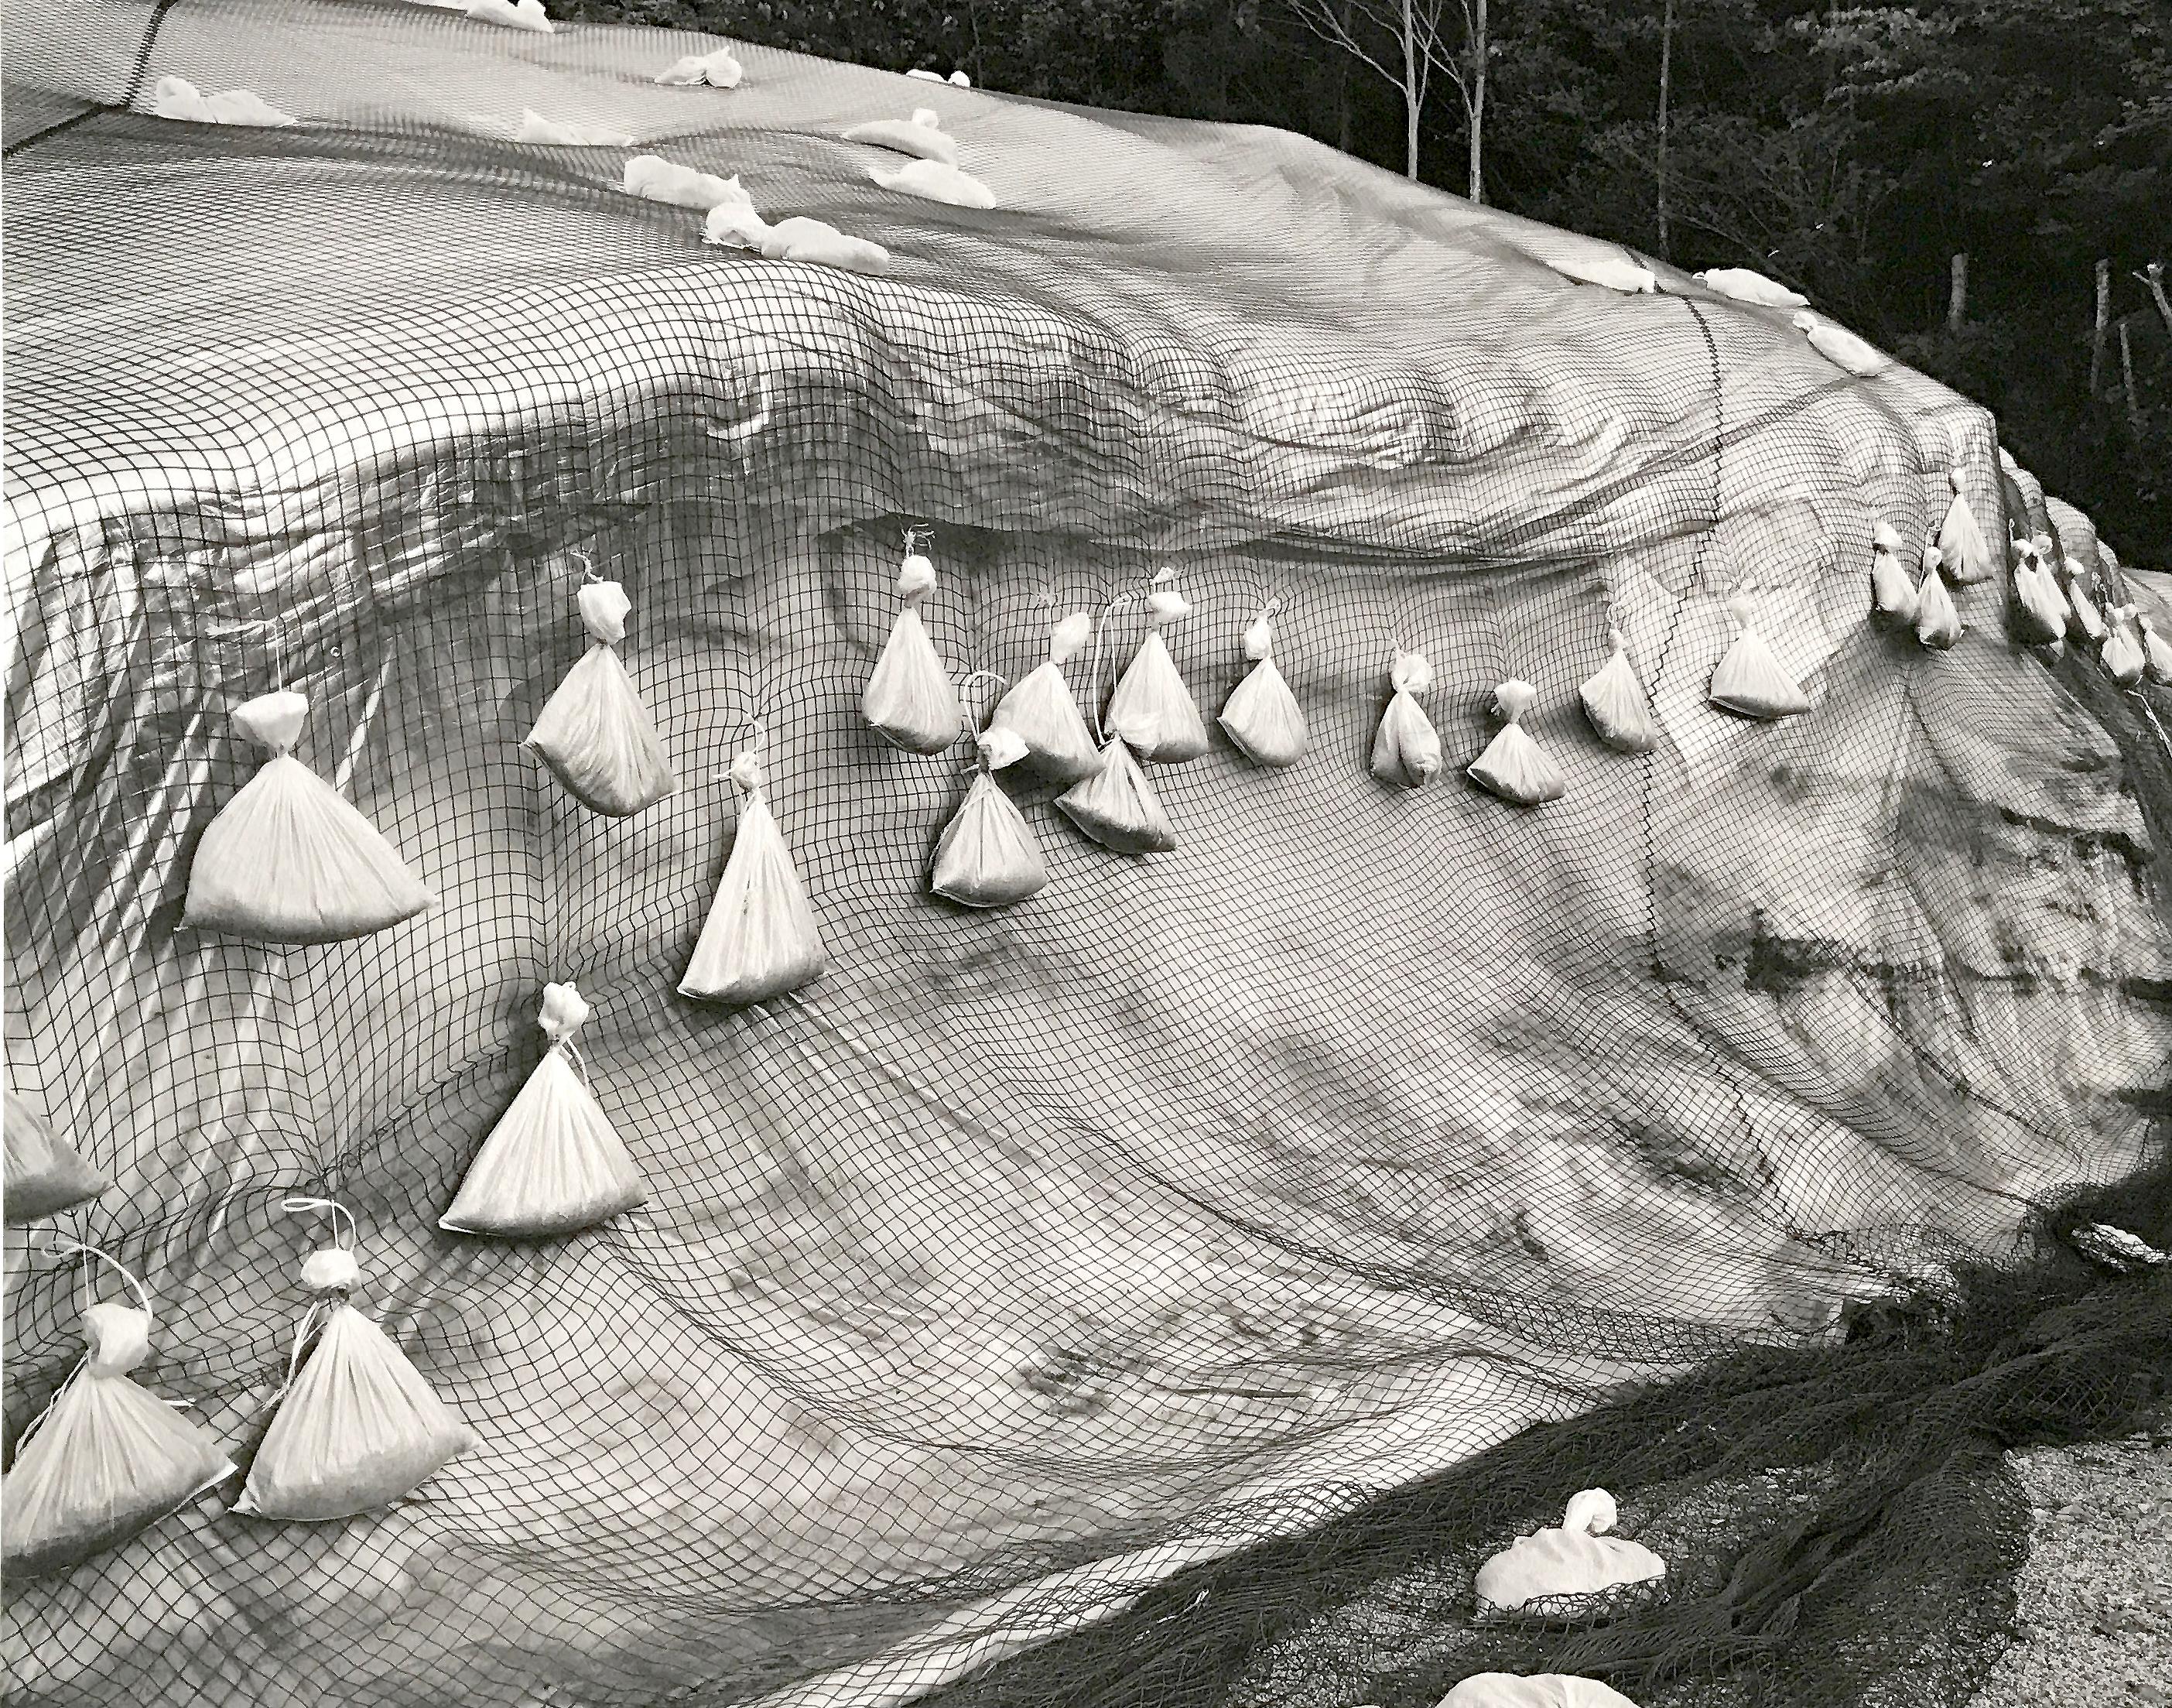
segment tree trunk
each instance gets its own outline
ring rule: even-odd
[[[1338,57],[1339,71],[1336,99],[1338,148],[1346,155],[1351,149],[1352,121],[1351,100],[1352,61],[1347,53]],[[1344,0],[1340,13],[1340,24],[1347,36],[1350,29],[1350,7],[1347,0]]]
[[[1469,105],[1470,131],[1468,166],[1468,193],[1470,201],[1481,205],[1484,201],[1483,171],[1483,133],[1489,61],[1487,0],[1477,0],[1469,14],[1470,46],[1473,60]]]
[[[1968,271],[1969,257],[1965,252],[1954,254],[1950,260],[1949,300],[1947,312],[1947,327],[1949,332],[1959,332],[1965,321],[1968,288]]]
[[[1406,117],[1406,176],[1414,182],[1419,179],[1419,130],[1422,70],[1416,35],[1415,0],[1402,0],[1401,13],[1402,29],[1403,73]]]
[[[2137,393],[2128,320],[2122,316],[2117,326],[2126,407],[2131,434],[2138,447],[2143,439],[2143,420],[2139,398]]]
[[[1665,0],[1662,27],[1662,54],[1660,67],[1657,125],[1657,228],[1658,246],[1661,257],[1670,261],[1669,165],[1672,49],[1676,22],[1675,0]]]
[[[2093,397],[2100,396],[2102,390],[2102,375],[2109,323],[2110,282],[2110,261],[2101,258],[2095,266],[2095,304],[2092,347],[2092,355],[2089,386]]]
[[[2164,280],[2164,263],[2153,261],[2147,264],[2145,272],[2134,275],[2150,292],[2159,315],[2169,334],[2172,334],[2172,299],[2168,299]]]

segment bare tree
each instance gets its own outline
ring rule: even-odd
[[[1406,119],[1406,175],[1414,180],[1419,176],[1420,121],[1435,73],[1444,74],[1459,93],[1469,130],[1468,194],[1472,201],[1483,201],[1483,126],[1487,85],[1489,0],[1282,0],[1288,13],[1317,36],[1371,68],[1402,94]]]

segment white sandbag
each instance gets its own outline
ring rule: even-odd
[[[4,1175],[0,1175],[0,1193],[7,1225],[19,1227],[51,1216],[101,1195],[111,1183],[93,1168],[44,1115],[7,1088],[0,1093],[0,1137],[4,1137]]]
[[[1092,617],[1082,612],[1066,617],[1051,629],[1047,660],[1006,692],[990,719],[990,730],[1008,730],[1025,745],[1022,768],[1046,779],[1067,785],[1093,776],[1100,768],[1101,759],[1062,667],[1082,649],[1093,633]]]
[[[470,19],[503,27],[540,33],[555,33],[555,24],[547,15],[540,0],[465,0],[460,8]]]
[[[976,209],[992,209],[997,200],[987,184],[954,164],[931,159],[915,159],[893,170],[870,167],[868,176],[879,186],[944,204]]]
[[[744,68],[728,47],[720,47],[707,54],[682,57],[654,78],[656,84],[669,87],[706,87],[725,89],[736,89],[744,78]]]
[[[1755,606],[1749,597],[1739,595],[1729,601],[1728,609],[1739,625],[1737,636],[1716,667],[1708,687],[1708,698],[1714,705],[1742,717],[1771,721],[1808,710],[1811,703],[1796,682],[1788,676],[1755,626]]]
[[[301,693],[280,691],[245,702],[231,715],[236,730],[272,755],[207,826],[196,849],[182,913],[185,925],[279,944],[316,944],[370,935],[433,907],[436,898],[411,872],[390,843],[338,792],[290,754],[309,707]]]
[[[170,76],[162,78],[154,84],[149,109],[153,116],[174,121],[248,127],[279,128],[296,127],[299,121],[266,103],[252,91],[234,89],[207,95],[185,79]]]
[[[1964,633],[1962,621],[1946,585],[1942,567],[1945,560],[1943,547],[1934,545],[1925,547],[1922,562],[1922,577],[1917,590],[1917,602],[1916,632],[1919,642],[1927,648],[1944,650],[1953,646]]]
[[[1913,628],[1917,615],[1917,596],[1915,585],[1900,562],[1900,538],[1896,531],[1883,521],[1876,525],[1874,539],[1872,569],[1873,620],[1895,628]]]
[[[2122,687],[2132,687],[2141,682],[2147,669],[2148,660],[2136,623],[2138,612],[2136,606],[2116,606],[2110,614],[2109,632],[2102,647],[2101,660],[2107,673]]]
[[[938,83],[945,83],[956,87],[969,89],[971,85],[970,77],[961,70],[954,70],[946,78],[938,72],[923,68],[914,68],[905,73],[911,78]]]
[[[593,1226],[645,1201],[645,1186],[637,1166],[592,1092],[585,1065],[572,1039],[592,1010],[571,983],[545,987],[539,1022],[551,1045],[481,1146],[439,1226],[447,1231],[517,1239],[553,1237]]]
[[[2064,638],[2068,609],[2055,580],[2032,541],[2019,541],[2014,548],[2016,561],[2013,577],[2015,629],[2018,638],[2030,645],[2056,645]]]
[[[735,759],[729,777],[740,793],[739,819],[732,849],[679,991],[688,998],[728,1006],[742,1006],[771,999],[811,982],[825,969],[827,955],[815,917],[788,849],[762,795],[763,771],[752,752]]]
[[[1646,267],[1626,256],[1595,246],[1587,249],[1562,241],[1551,247],[1540,259],[1543,263],[1571,280],[1598,285],[1626,294],[1651,294],[1658,289],[1657,277]]]
[[[1460,1682],[1443,1700],[1437,1708],[1637,1708],[1635,1703],[1600,1681],[1578,1676],[1553,1673],[1527,1675],[1491,1673],[1473,1675]]]
[[[989,908],[1011,905],[1039,892],[1048,881],[1046,865],[1033,830],[993,776],[994,771],[1018,763],[1027,754],[1024,742],[1013,730],[992,728],[978,741],[979,765],[965,800],[943,832],[935,853],[930,881],[932,892],[969,907]]]
[[[1610,629],[1610,656],[1601,668],[1579,687],[1579,699],[1591,727],[1608,746],[1624,753],[1645,754],[1656,749],[1661,731],[1626,649],[1626,638],[1618,628]]]
[[[942,130],[939,116],[933,110],[917,109],[910,121],[879,120],[862,123],[842,132],[845,141],[883,148],[934,162],[955,165],[958,159],[956,141]]]
[[[1473,1588],[1481,1614],[1514,1614],[1534,1603],[1556,1604],[1540,1611],[1560,1611],[1560,1600],[1599,1597],[1612,1590],[1634,1586],[1657,1587],[1664,1582],[1667,1567],[1659,1555],[1637,1542],[1605,1535],[1617,1518],[1615,1503],[1605,1490],[1591,1490],[1571,1498],[1562,1527],[1540,1528],[1488,1559],[1478,1570]]]
[[[1273,605],[1261,612],[1244,633],[1243,649],[1253,666],[1227,698],[1218,722],[1236,746],[1255,764],[1266,768],[1282,768],[1293,764],[1303,756],[1308,742],[1308,727],[1302,709],[1271,657]]]
[[[638,155],[626,162],[622,188],[628,193],[660,202],[707,213],[720,206],[731,205],[750,210],[753,203],[736,174],[728,179],[672,164],[656,155]]]
[[[512,138],[517,143],[583,147],[634,147],[636,139],[630,134],[605,127],[551,121],[532,109],[525,109]]]
[[[1855,334],[1805,310],[1796,312],[1793,323],[1805,334],[1812,346],[1830,360],[1858,377],[1870,377],[1890,364],[1890,359]]]
[[[678,785],[664,748],[616,650],[631,606],[619,582],[599,580],[583,584],[577,595],[581,617],[594,642],[548,700],[523,745],[537,754],[567,790],[591,811],[612,817],[630,816],[675,793]]]
[[[1370,757],[1370,772],[1379,781],[1412,789],[1429,783],[1444,767],[1444,755],[1438,732],[1415,697],[1429,690],[1433,682],[1430,665],[1424,655],[1397,649],[1390,671],[1392,694],[1376,731]]]
[[[2145,659],[2146,671],[2150,680],[2160,684],[2172,685],[2172,643],[2159,633],[2151,617],[2141,614],[2137,620]]]
[[[945,751],[959,740],[964,728],[964,712],[954,682],[937,655],[918,608],[934,588],[938,580],[932,560],[917,550],[908,549],[901,566],[895,588],[903,602],[862,696],[861,709],[865,721],[890,744],[906,752],[931,756]]]
[[[825,222],[802,217],[791,217],[771,226],[750,207],[728,203],[712,207],[704,224],[704,243],[750,251],[769,259],[796,261],[868,273],[880,273],[888,268],[889,252],[879,244],[848,236]]]
[[[1536,701],[1538,689],[1528,682],[1512,679],[1497,687],[1493,709],[1505,722],[1480,757],[1467,768],[1469,776],[1497,797],[1515,806],[1535,806],[1561,798],[1565,791],[1566,778],[1559,767],[1521,726],[1520,719]]]
[[[1105,744],[1097,773],[1059,795],[1054,804],[1090,839],[1116,852],[1134,854],[1169,852],[1175,847],[1175,830],[1121,731]]]
[[[1149,631],[1117,684],[1109,710],[1109,725],[1122,732],[1140,758],[1151,763],[1187,763],[1206,752],[1210,741],[1202,716],[1169,653],[1162,633],[1166,625],[1188,614],[1191,606],[1173,587],[1159,586],[1148,594]]]
[[[1749,268],[1718,268],[1697,273],[1693,277],[1714,292],[1740,302],[1778,308],[1800,308],[1807,305],[1807,298]]]
[[[94,1554],[118,1544],[234,1474],[234,1466],[208,1431],[128,1378],[148,1355],[153,1319],[148,1296],[132,1275],[101,1253],[92,1253],[121,1271],[139,1298],[137,1307],[103,1301],[89,1307],[82,1320],[88,1355],[16,1441],[13,1463],[0,1483],[0,1571],[13,1581],[64,1571]]]
[[[1939,528],[1937,537],[1946,575],[1957,585],[1974,585],[1990,579],[1995,567],[1986,536],[1965,495],[1958,471],[1949,471],[1948,481],[1952,497]]]
[[[406,1497],[460,1454],[478,1445],[476,1435],[439,1397],[398,1345],[347,1299],[363,1277],[352,1250],[336,1247],[315,1252],[303,1267],[303,1283],[321,1295],[298,1329],[288,1379],[234,1511],[270,1520],[319,1522],[358,1516]],[[303,1362],[303,1350],[314,1332],[314,1345]]]
[[[2101,644],[2107,638],[2108,631],[2103,610],[2089,588],[2082,574],[2070,568],[2064,595],[2073,622],[2068,628],[2091,644]]]

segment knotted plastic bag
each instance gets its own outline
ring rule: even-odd
[[[1189,613],[1189,605],[1174,588],[1157,587],[1148,594],[1149,631],[1117,685],[1108,712],[1111,726],[1122,730],[1141,759],[1155,763],[1182,763],[1196,759],[1206,752],[1210,742],[1203,720],[1169,654],[1162,631],[1165,625]]]
[[[1003,730],[1014,733],[1024,745],[1022,768],[1051,782],[1073,784],[1094,774],[1101,761],[1062,668],[1090,639],[1094,625],[1089,614],[1078,612],[1062,619],[1051,632],[1048,660],[1030,672],[1004,694],[990,719],[990,731]]]
[[[2013,579],[2016,633],[2024,643],[2035,645],[2057,645],[2062,639],[2066,630],[2067,605],[2032,541],[2019,541],[2015,543]]]
[[[828,963],[821,935],[796,867],[761,793],[765,777],[757,757],[747,752],[734,761],[729,777],[740,792],[739,818],[732,850],[679,990],[685,996],[729,1007],[763,1002],[806,984],[820,975]]]
[[[1430,665],[1423,655],[1396,649],[1390,679],[1393,692],[1376,732],[1370,758],[1371,773],[1379,781],[1413,789],[1429,783],[1444,768],[1444,757],[1438,734],[1414,696],[1429,691],[1433,681]]]
[[[1666,1565],[1657,1554],[1634,1541],[1605,1535],[1618,1517],[1613,1499],[1603,1489],[1582,1491],[1569,1501],[1562,1527],[1541,1528],[1488,1559],[1478,1570],[1473,1587],[1481,1614],[1498,1615],[1523,1612],[1568,1613],[1577,1601],[1601,1596],[1626,1587],[1642,1586],[1655,1590],[1664,1582]]]
[[[1610,655],[1605,664],[1579,687],[1579,698],[1590,725],[1605,744],[1618,752],[1632,754],[1649,753],[1657,746],[1661,731],[1626,649],[1625,638],[1618,629],[1610,629]]]
[[[2160,684],[2172,684],[2172,644],[2158,633],[2152,617],[2145,615],[2138,617],[2138,625],[2145,658],[2146,671],[2151,680]]]
[[[1025,899],[1042,890],[1047,881],[1046,865],[1033,831],[992,773],[1024,758],[1025,743],[1013,730],[992,728],[977,743],[981,762],[965,799],[943,832],[935,853],[931,879],[932,891],[968,907],[998,908]]]
[[[231,715],[237,730],[272,754],[249,783],[217,814],[197,843],[184,907],[184,924],[249,939],[279,944],[318,944],[368,935],[431,908],[435,900],[386,839],[336,789],[290,754],[309,708],[301,693],[282,690],[245,702]]]
[[[2083,574],[2069,562],[2063,562],[2055,552],[2054,543],[2050,536],[2038,535],[2033,541],[2046,565],[2058,561],[2066,572],[2062,594],[2073,620],[2067,629],[2093,644],[2100,644],[2107,636],[2106,624],[2097,601],[2088,588]]]
[[[1551,1673],[1530,1675],[1487,1673],[1468,1676],[1452,1689],[1436,1708],[1638,1708],[1633,1701],[1599,1680],[1573,1675]]]
[[[958,739],[964,714],[954,683],[938,658],[920,615],[918,606],[934,588],[937,578],[932,561],[913,550],[904,558],[895,585],[906,604],[896,617],[863,694],[861,707],[866,721],[890,743],[906,751],[928,756],[942,752]]]
[[[1916,588],[1898,559],[1901,543],[1900,535],[1886,523],[1879,522],[1874,532],[1872,567],[1873,619],[1895,628],[1913,628],[1918,612]]]
[[[916,109],[910,121],[887,119],[863,122],[841,133],[846,141],[884,148],[928,160],[954,165],[958,159],[956,141],[942,129],[938,114],[932,109]]]
[[[90,1167],[45,1117],[8,1089],[0,1093],[0,1131],[4,1133],[4,1177],[0,1177],[0,1196],[4,1196],[6,1223],[23,1226],[99,1197],[111,1183]]]
[[[582,585],[578,594],[581,618],[594,643],[570,671],[544,707],[524,745],[539,755],[567,789],[592,811],[613,817],[627,817],[672,795],[678,786],[664,749],[616,650],[631,606],[620,583],[603,579]]]
[[[1740,716],[1760,720],[1773,720],[1809,710],[1810,703],[1798,684],[1786,673],[1755,626],[1755,606],[1747,595],[1739,595],[1729,601],[1728,608],[1739,627],[1737,636],[1716,667],[1708,687],[1708,698],[1714,705]]]
[[[1174,829],[1121,732],[1105,744],[1097,773],[1059,795],[1054,804],[1090,839],[1116,852],[1135,854],[1169,852],[1176,846]]]
[[[1531,807],[1560,798],[1566,790],[1566,775],[1520,725],[1520,719],[1535,702],[1538,690],[1528,682],[1513,679],[1499,685],[1495,694],[1495,711],[1505,722],[1481,757],[1468,768],[1468,774],[1492,794],[1513,804]]]
[[[302,1266],[303,1284],[321,1296],[298,1327],[286,1384],[234,1511],[269,1519],[322,1522],[359,1515],[406,1497],[454,1458],[478,1444],[476,1436],[438,1397],[396,1343],[347,1300],[362,1275],[352,1251],[336,1246],[315,1252]],[[315,1344],[301,1361],[313,1328]]]
[[[2110,614],[2110,631],[2102,648],[2101,659],[2105,670],[2121,686],[2131,687],[2140,682],[2147,670],[2147,655],[2136,625],[2138,608],[2131,605],[2114,608]]]
[[[645,1201],[645,1187],[637,1167],[589,1086],[585,1068],[572,1039],[592,1010],[571,983],[546,985],[539,1022],[551,1046],[489,1134],[438,1226],[448,1231],[512,1238],[543,1238],[590,1227]]]
[[[1958,471],[1949,471],[1948,481],[1952,498],[1936,536],[1945,573],[1957,585],[1972,585],[1991,578],[1994,566],[1987,541],[1965,495]]]
[[[1917,636],[1920,643],[1929,649],[1945,649],[1954,646],[1964,632],[1962,622],[1942,574],[1943,548],[1934,546],[1926,547],[1922,557],[1922,580],[1917,590]]]
[[[209,1432],[128,1378],[148,1355],[153,1317],[146,1298],[140,1308],[107,1301],[91,1305],[82,1317],[88,1355],[18,1441],[13,1465],[0,1484],[0,1570],[12,1580],[61,1572],[126,1539],[234,1473],[234,1467]]]
[[[1293,765],[1304,753],[1309,734],[1303,711],[1271,657],[1271,606],[1261,612],[1246,630],[1243,638],[1244,653],[1254,665],[1226,700],[1218,722],[1233,742],[1253,763],[1270,768]]]

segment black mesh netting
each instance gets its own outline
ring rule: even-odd
[[[0,1653],[23,1703],[862,1706],[948,1686],[976,1704],[1418,1705],[1485,1665],[1562,1662],[1659,1704],[1960,1705],[2000,1643],[2023,1521],[1998,1447],[2110,1426],[2164,1358],[2162,1284],[2083,1278],[2043,1219],[2160,1161],[2172,1021],[2164,694],[2009,639],[2005,574],[1958,595],[1969,634],[1943,655],[1865,625],[1873,524],[1921,541],[1958,480],[1994,540],[2018,505],[2096,588],[2169,616],[2162,584],[2101,562],[2087,520],[2000,474],[1988,417],[1905,369],[1853,377],[1791,325],[1655,265],[1662,290],[1630,297],[1564,277],[1593,245],[1386,176],[1291,137],[1061,110],[746,48],[739,89],[659,89],[653,74],[703,38],[573,25],[547,36],[370,0],[9,1],[7,24],[8,1071],[116,1184],[59,1223],[143,1273],[160,1305],[148,1383],[247,1458],[283,1372],[315,1227],[277,1210],[297,1190],[352,1205],[378,1314],[482,1443],[382,1516],[318,1527],[234,1517],[228,1485],[60,1579],[11,1585]],[[1155,777],[1180,845],[1142,861],[1104,853],[1030,795],[1050,887],[992,915],[930,901],[926,861],[970,766],[885,748],[857,710],[908,524],[934,526],[930,629],[953,673],[1030,668],[1053,622],[1175,568],[1194,610],[1169,639],[1210,714],[1245,670],[1238,636],[1265,602],[1314,740],[1293,771],[1257,771],[1226,745]],[[303,746],[438,892],[434,912],[364,940],[285,951],[177,928],[194,840],[256,763],[228,714],[281,676],[312,697]],[[520,1245],[439,1234],[436,1220],[538,1049],[538,990],[570,978],[598,1005],[583,1040],[599,1094],[648,1177],[648,1206],[585,1236]],[[673,994],[732,834],[728,765],[759,720],[773,806],[833,950],[820,983],[745,1013],[695,1007]],[[634,601],[626,658],[687,786],[631,821],[590,816],[519,745],[582,644],[573,592],[592,564]],[[1510,1635],[1467,1624],[1471,1564],[1595,1482],[1676,1568],[1670,1597],[1589,1630]],[[619,192],[627,149],[513,143],[524,108],[745,182],[766,213],[813,213],[891,250],[879,278],[703,247],[699,215]],[[9,1440],[73,1366],[79,1274],[43,1233],[9,1236]],[[841,129],[933,105],[999,206],[961,210],[880,188]],[[1428,655],[1449,778],[1405,795],[1365,772],[1395,645]],[[1540,688],[1529,725],[1569,775],[1562,800],[1521,814],[1462,784],[1508,676]],[[1703,698],[1741,589],[1814,709],[1774,727],[1723,718]],[[1613,622],[1626,631],[1665,735],[1648,759],[1602,749],[1575,705]],[[253,91],[301,122],[277,132],[156,120],[147,105],[164,76]],[[1144,633],[1136,600],[1106,625],[1101,688]],[[2100,1211],[2163,1243],[2162,1197]]]

